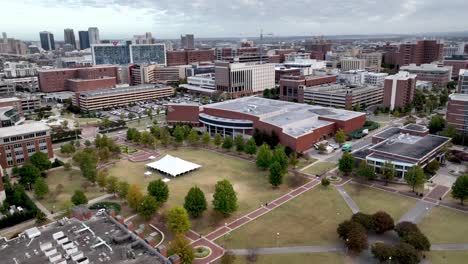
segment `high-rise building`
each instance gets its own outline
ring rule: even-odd
[[[327,52],[331,51],[332,47],[332,42],[324,39],[314,39],[310,40],[307,40],[304,45],[305,49],[305,51],[311,53],[311,59],[313,59],[324,60]]]
[[[390,108],[391,111],[398,107],[404,107],[409,104],[413,100],[414,94],[416,87],[416,74],[411,74],[405,71],[400,71],[399,73],[386,77],[384,84],[384,93],[383,102],[384,106]]]
[[[194,41],[194,35],[192,34],[187,34],[185,35],[181,35],[181,48],[184,49],[193,49],[195,48]]]
[[[461,69],[459,73],[458,82],[458,92],[464,94],[468,94],[468,70],[466,69]]]
[[[446,120],[448,125],[453,125],[459,133],[461,133],[464,135],[468,135],[468,111],[465,110],[468,109],[468,94],[451,94],[449,97],[446,116]]]
[[[115,43],[113,44],[91,44],[93,63],[95,65],[109,64],[113,64],[122,65],[130,63],[129,48],[127,45]]]
[[[227,93],[234,97],[240,97],[246,95],[250,95],[262,93],[266,89],[275,88],[275,64],[269,63],[240,63],[216,62],[215,67],[215,75],[216,89]]]
[[[40,37],[41,45],[42,49],[49,51],[50,50],[55,50],[55,46],[54,37],[52,33],[47,31],[44,31],[40,32]]]
[[[468,69],[468,58],[464,56],[460,55],[455,55],[453,56],[448,58],[444,58],[443,65],[446,66],[451,66],[452,68],[452,79],[457,80],[458,80],[460,70],[463,69]]]
[[[135,44],[154,44],[156,43],[156,39],[152,37],[152,33],[151,32],[147,32],[143,35],[134,35],[133,38],[132,43]]]
[[[166,65],[166,53],[164,44],[139,44],[135,45],[130,45],[129,49],[130,55],[130,63],[149,63],[153,64]]]
[[[438,41],[434,40],[419,40],[421,41],[407,43],[403,43],[398,46],[391,46],[389,45],[383,48],[388,50],[384,55],[384,63],[394,65],[398,67],[403,65],[416,64],[416,65],[432,63],[432,62],[439,61],[443,58],[444,44]]]
[[[70,44],[75,50],[76,48],[76,41],[74,31],[73,29],[64,29],[64,40],[65,44]]]
[[[88,27],[89,41],[90,45],[95,44],[99,44],[100,42],[99,29],[96,27],[90,27],[89,29]]]
[[[418,66],[414,64],[409,65],[400,67],[400,70],[409,72],[417,75],[417,81],[426,81],[430,82],[435,86],[441,87],[445,87],[450,80],[451,82],[452,66],[440,66],[436,64],[422,64]]]
[[[5,45],[7,42],[7,33],[6,32],[2,32],[2,40]]]
[[[364,70],[366,66],[366,61],[365,59],[361,59],[349,57],[345,57],[341,59],[341,69],[342,71],[359,70]]]
[[[79,31],[79,38],[80,48],[81,50],[90,48],[90,44],[89,33],[88,31]]]

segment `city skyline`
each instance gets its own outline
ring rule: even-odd
[[[39,39],[38,31],[51,31],[59,42],[63,40],[63,29],[72,28],[76,32],[98,26],[102,39],[121,39],[130,38],[135,34],[141,32],[152,32],[156,39],[176,39],[182,34],[193,33],[197,37],[247,37],[258,36],[261,28],[266,33],[272,33],[277,36],[339,35],[354,34],[375,34],[379,33],[392,34],[410,34],[426,32],[449,32],[466,30],[465,26],[468,22],[468,17],[457,10],[467,10],[468,2],[461,0],[438,1],[402,0],[389,2],[382,0],[354,1],[343,2],[334,0],[325,2],[313,0],[296,1],[288,3],[287,8],[282,8],[284,2],[277,0],[237,0],[225,5],[212,0],[198,0],[187,4],[177,0],[156,2],[145,0],[92,1],[86,0],[53,1],[45,0],[34,1],[28,0],[20,2],[4,2],[0,4],[4,10],[13,10],[17,12],[6,12],[0,29],[19,39],[35,41]],[[84,18],[86,19],[70,19],[70,17]]]

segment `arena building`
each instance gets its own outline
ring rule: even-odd
[[[235,136],[240,134],[247,137],[253,134],[254,129],[264,130],[269,133],[273,131],[278,135],[281,144],[299,152],[307,151],[318,141],[331,138],[340,127],[346,132],[351,132],[363,126],[366,119],[365,113],[356,112],[313,105],[309,105],[273,100],[257,97],[245,97],[232,100],[201,106],[194,104],[168,104],[167,121],[171,124],[189,124],[202,127],[212,135],[217,133],[223,136]]]

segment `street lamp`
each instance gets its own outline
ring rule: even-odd
[[[393,257],[389,256],[388,261],[389,264],[391,263],[392,258]]]
[[[348,249],[349,251],[348,244],[349,240],[347,237],[346,241],[346,245],[345,243],[346,249],[346,256],[348,253]]]

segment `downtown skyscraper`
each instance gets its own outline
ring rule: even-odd
[[[90,48],[90,44],[89,33],[88,31],[79,31],[79,38],[80,48],[81,50]]]
[[[76,49],[76,42],[75,35],[73,29],[64,29],[64,40],[65,44],[69,44],[73,46],[74,49]]]
[[[42,49],[49,51],[51,50],[55,50],[55,44],[54,37],[52,33],[47,31],[43,31],[41,32],[40,33],[40,40]]]
[[[89,29],[88,27],[89,41],[90,45],[97,44],[99,44],[100,43],[99,30],[97,27],[90,27]]]

